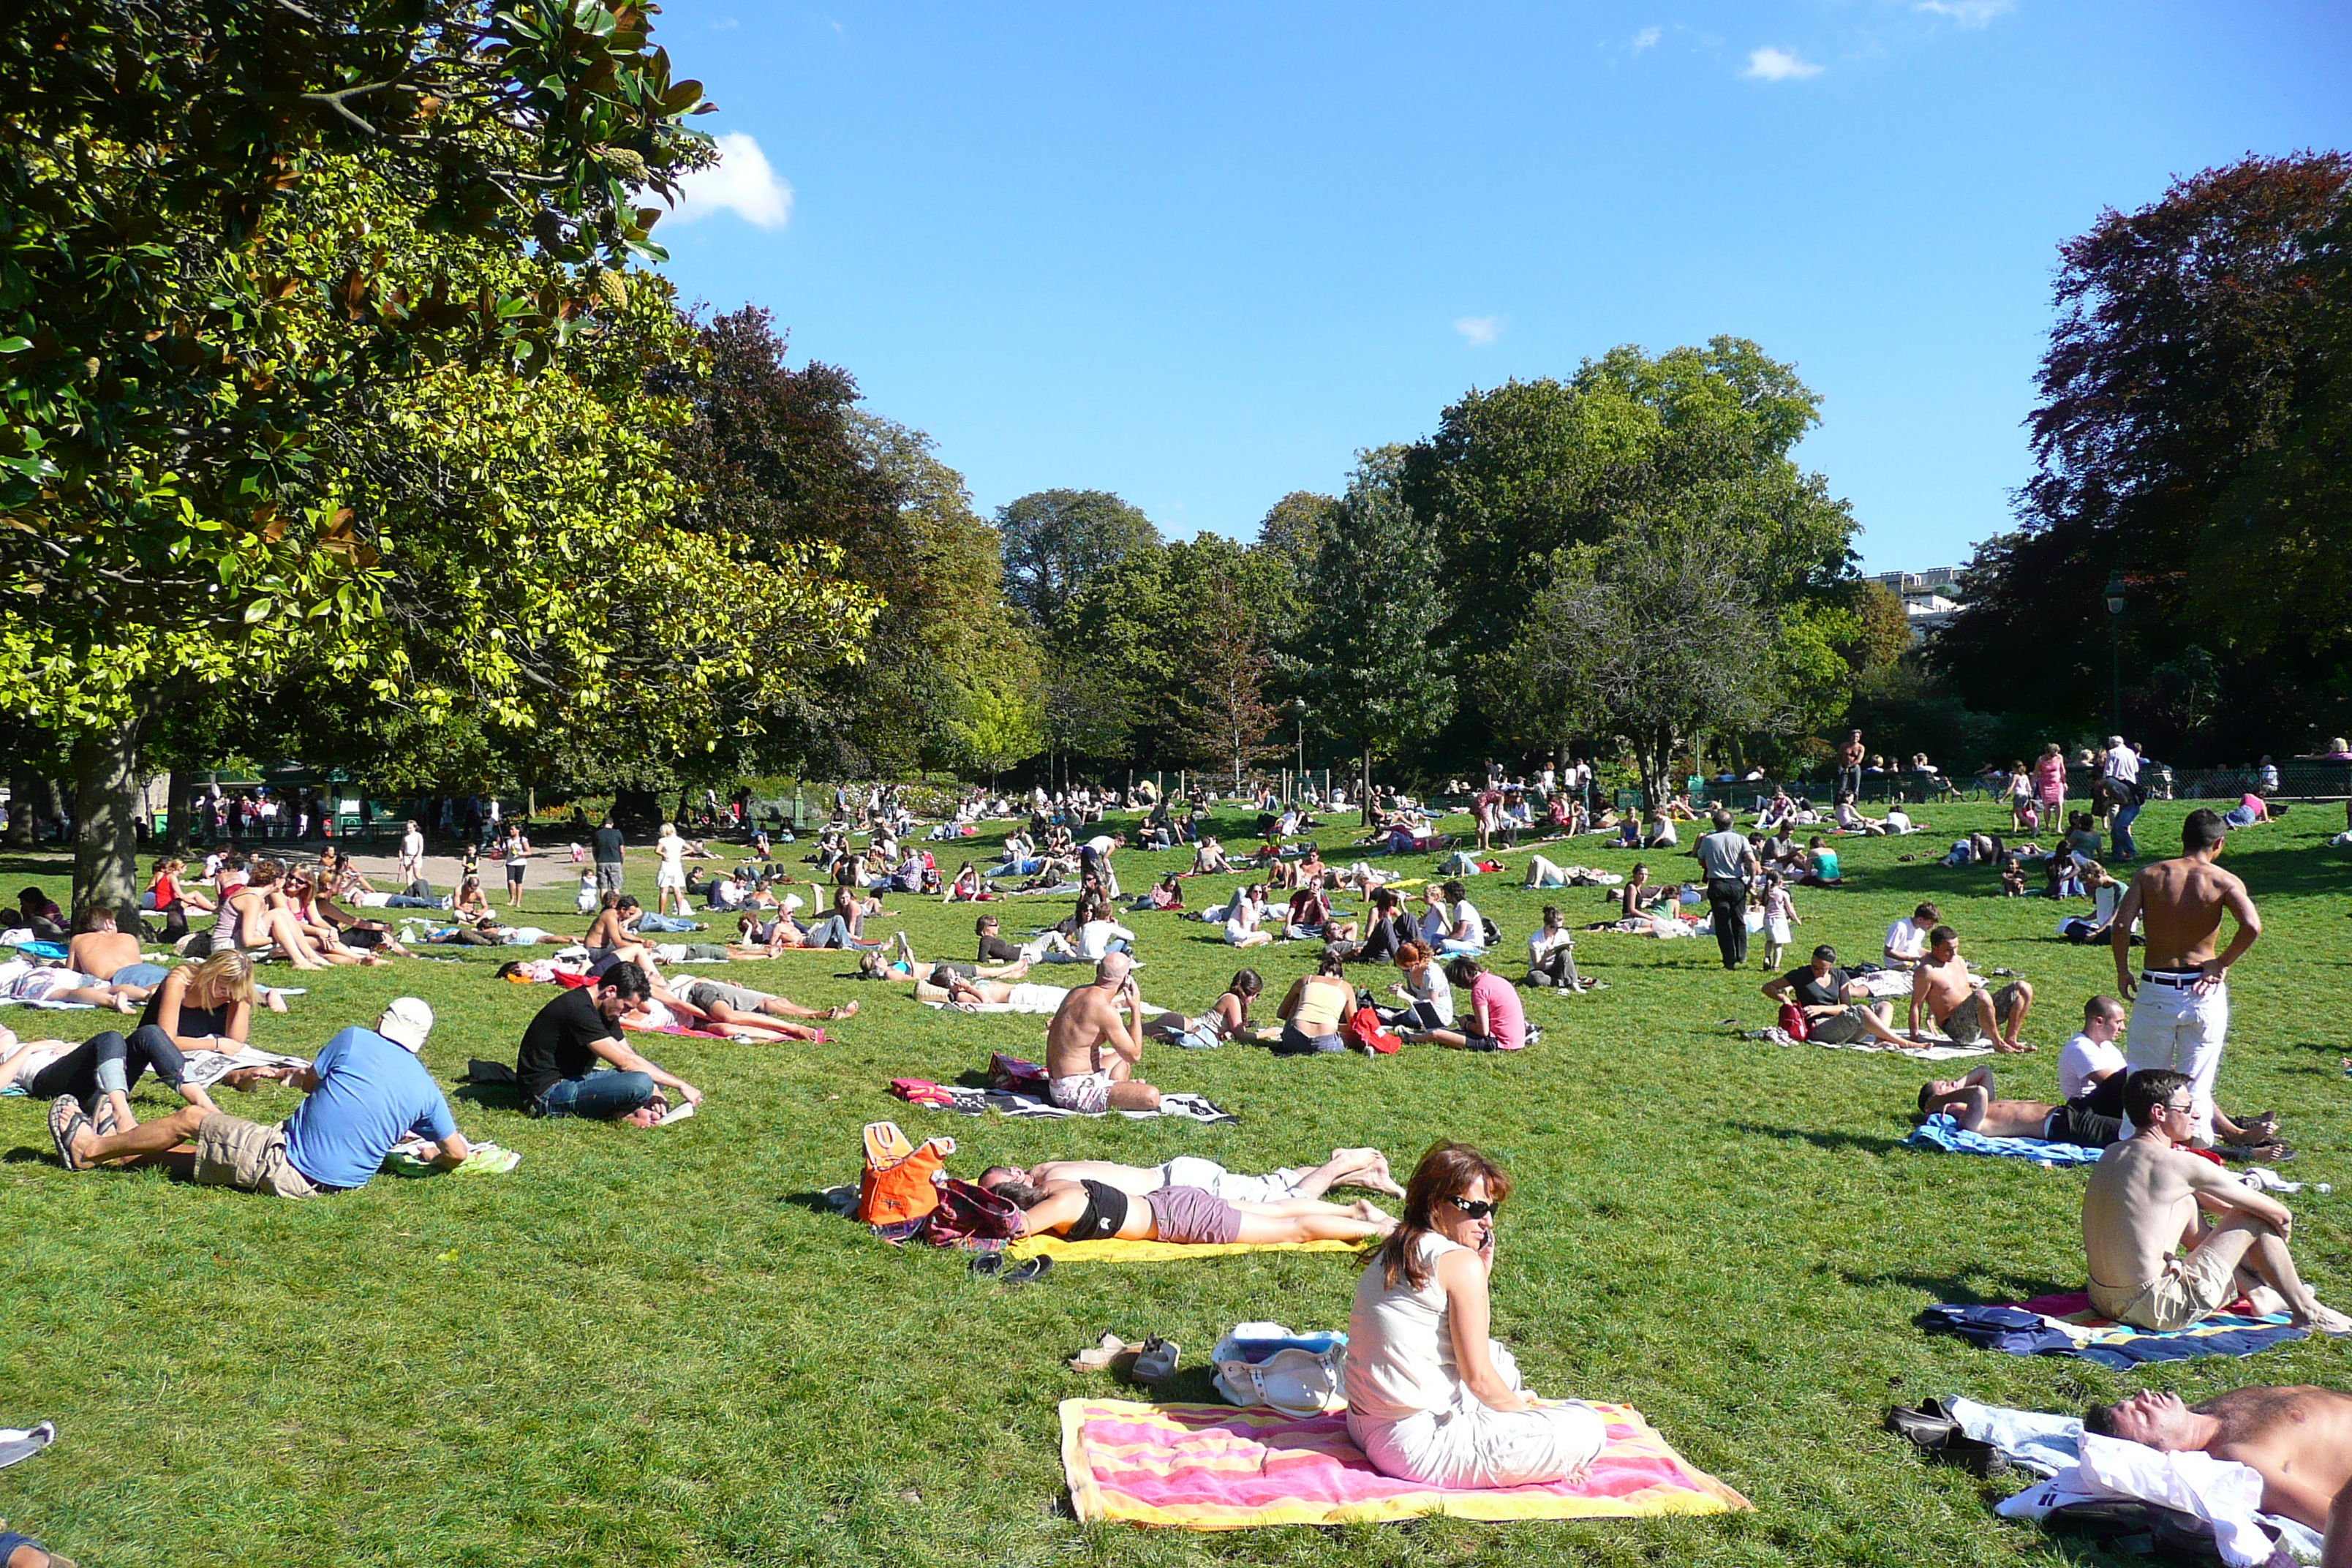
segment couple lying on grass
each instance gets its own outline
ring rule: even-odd
[[[1466,1145],[1444,1142],[1424,1153],[1405,1191],[1402,1219],[1390,1219],[1366,1202],[1348,1209],[1297,1194],[1349,1182],[1396,1190],[1376,1150],[1334,1150],[1332,1161],[1315,1172],[1282,1172],[1270,1178],[1232,1178],[1205,1161],[1145,1168],[1061,1162],[1024,1171],[1000,1166],[982,1173],[982,1184],[1024,1207],[1024,1225],[1030,1232],[1181,1241],[1273,1241],[1383,1238],[1360,1277],[1348,1324],[1347,1429],[1377,1470],[1393,1478],[1445,1488],[1498,1488],[1559,1481],[1581,1473],[1601,1452],[1605,1430],[1599,1414],[1583,1402],[1540,1399],[1525,1389],[1511,1352],[1488,1336],[1496,1226],[1511,1184],[1496,1162]],[[1178,1176],[1203,1184],[1151,1185]]]
[[[2284,1310],[2295,1322],[2330,1333],[2352,1332],[2352,1319],[2323,1304],[2301,1278],[2289,1251],[2294,1215],[2278,1198],[2243,1184],[2212,1156],[2195,1148],[2192,1079],[2166,1068],[2132,1072],[2122,1085],[2121,1102],[2131,1132],[2116,1141],[2121,1124],[2089,1110],[2089,1097],[2063,1105],[1994,1099],[1991,1069],[1979,1068],[1962,1079],[1931,1081],[1918,1094],[1922,1115],[1942,1112],[1986,1136],[2034,1137],[2105,1147],[2085,1186],[2082,1220],[2092,1306],[2113,1319],[2158,1331],[2175,1331],[2226,1310],[2243,1296],[2258,1315]]]

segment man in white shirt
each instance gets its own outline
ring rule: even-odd
[[[1486,948],[1483,915],[1468,900],[1463,884],[1458,880],[1448,880],[1441,888],[1444,900],[1446,931],[1438,941],[1437,951],[1442,953],[1483,953]]]
[[[2119,1001],[2101,994],[2085,1003],[2084,1028],[2066,1044],[2058,1061],[2058,1073],[2062,1100],[2074,1102],[2115,1075],[2126,1071],[2126,1062],[2124,1053],[2115,1043],[2124,1027],[2126,1017]]]
[[[2137,782],[2142,760],[2119,735],[2108,736],[2103,773],[2120,805],[2110,824],[2112,858],[2136,859],[2137,848],[2131,829],[2145,798]]]
[[[1888,967],[1906,970],[1913,969],[1927,955],[1929,946],[1928,934],[1941,921],[1939,910],[1933,902],[1922,902],[1911,917],[1897,921],[1888,928],[1884,948],[1885,959]]]

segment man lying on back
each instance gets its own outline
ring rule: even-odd
[[[2321,1568],[2352,1568],[2352,1394],[2314,1386],[2244,1387],[2189,1407],[2175,1394],[2146,1389],[2115,1405],[2091,1406],[2084,1415],[2085,1431],[2145,1445],[2163,1452],[2201,1452],[2253,1468],[2264,1480],[2261,1510],[2296,1521],[2326,1535]]]
[[[1959,1079],[1933,1080],[1922,1086],[1917,1100],[1922,1117],[1941,1113],[1950,1116],[1958,1126],[1988,1137],[2018,1137],[2103,1149],[2124,1135],[2121,1117],[2097,1114],[2081,1101],[2057,1105],[2033,1100],[1995,1099],[1994,1078],[1990,1067],[1978,1067]]]

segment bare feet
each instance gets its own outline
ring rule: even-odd
[[[861,1004],[855,999],[847,1003],[828,1009],[826,1016],[830,1019],[838,1019],[856,1016],[859,1010]]]
[[[127,1015],[134,1011],[134,1005],[128,996],[118,991],[110,994],[110,1004],[118,1014]]]
[[[267,1008],[274,1013],[284,1014],[289,1013],[289,1005],[283,994],[277,988],[262,987],[261,991]]]
[[[2323,1304],[2314,1297],[2308,1311],[2293,1311],[2291,1315],[2296,1323],[2330,1334],[2342,1334],[2352,1331],[2352,1318]]]

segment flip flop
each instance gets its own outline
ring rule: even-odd
[[[70,1172],[86,1171],[92,1167],[90,1162],[78,1158],[71,1150],[78,1131],[90,1125],[89,1118],[83,1114],[76,1099],[68,1095],[58,1097],[52,1104],[49,1115],[49,1129],[61,1163]]]
[[[971,1260],[968,1266],[970,1272],[975,1276],[989,1277],[1002,1275],[1004,1258],[1000,1251],[989,1251],[976,1254]]]
[[[102,1096],[97,1102],[91,1120],[93,1131],[100,1137],[111,1136],[117,1130],[118,1124],[110,1096]]]
[[[1019,1286],[1034,1282],[1045,1277],[1052,1268],[1053,1261],[1050,1257],[1040,1255],[1030,1259],[1001,1276],[1006,1286]]]
[[[1145,1341],[1134,1363],[1131,1375],[1138,1383],[1155,1384],[1172,1376],[1177,1369],[1181,1356],[1181,1345],[1158,1336],[1151,1336]]]

